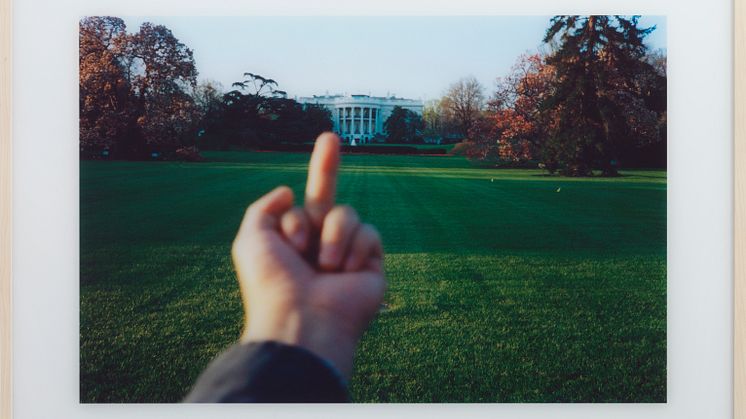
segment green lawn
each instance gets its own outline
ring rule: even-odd
[[[540,171],[479,169],[459,157],[344,155],[338,201],[354,205],[364,219],[378,226],[386,249],[387,306],[362,339],[350,388],[356,402],[666,402],[666,173],[661,171],[632,171],[619,178],[570,179],[544,176]],[[278,184],[288,184],[300,197],[304,188],[307,153],[207,153],[210,163],[81,161],[81,279],[80,344],[81,402],[172,402],[180,400],[207,362],[238,337],[242,322],[239,294],[228,251],[245,206]]]

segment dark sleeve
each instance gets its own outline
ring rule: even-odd
[[[330,403],[350,402],[346,387],[342,378],[330,364],[306,349],[273,342],[260,342],[234,345],[209,364],[198,379],[193,388],[184,401],[188,403],[289,403],[296,402],[311,403],[315,402]]]

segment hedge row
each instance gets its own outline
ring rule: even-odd
[[[345,153],[391,154],[447,154],[447,150],[441,148],[425,149],[421,149],[411,146],[372,145],[359,145],[355,146],[345,145],[341,145],[341,151]],[[298,152],[311,152],[313,148],[313,144],[276,144],[256,147],[256,149],[262,151],[275,151]]]

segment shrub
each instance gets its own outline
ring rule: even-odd
[[[192,162],[200,162],[205,161],[205,158],[200,154],[199,149],[195,146],[188,146],[179,148],[174,152],[173,156],[173,160],[185,161]]]

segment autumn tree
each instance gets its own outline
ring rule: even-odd
[[[553,123],[551,110],[542,109],[541,104],[552,92],[554,77],[554,69],[545,63],[544,57],[539,54],[525,54],[520,56],[508,75],[497,80],[497,88],[482,117],[477,120],[470,131],[465,154],[473,159],[488,160],[516,163],[541,159],[543,143]]]
[[[467,137],[470,129],[482,111],[484,104],[484,88],[472,75],[461,79],[450,86],[442,100],[443,104],[449,115],[457,125],[458,131],[464,139]]]
[[[545,147],[547,160],[558,166],[564,174],[588,176],[593,168],[600,168],[605,176],[617,175],[621,150],[634,144],[659,141],[659,118],[655,108],[665,101],[665,81],[655,74],[653,66],[645,60],[647,48],[642,40],[655,28],[639,28],[638,17],[627,18],[618,16],[555,16],[543,40],[557,44],[556,50],[547,58],[547,64],[553,66],[557,74],[552,94],[543,102],[542,107],[557,112],[557,126],[549,135]],[[652,76],[652,81],[641,82],[643,75]]]
[[[467,158],[484,162],[497,163],[501,160],[500,151],[500,144],[503,131],[503,126],[495,117],[497,113],[489,112],[481,117],[476,119],[469,130],[469,137],[463,143],[463,151]]]
[[[138,117],[137,122],[147,146],[153,150],[171,150],[192,138],[196,127],[195,122],[198,118],[198,110],[190,93],[196,86],[197,73],[192,51],[177,39],[169,29],[162,25],[157,25],[147,22],[141,25],[139,32],[130,36],[127,51],[127,70],[137,103]]]
[[[115,157],[145,158],[148,151],[158,150],[171,153],[181,145],[193,143],[201,114],[192,94],[196,87],[196,70],[191,50],[175,38],[169,29],[163,26],[144,23],[136,34],[128,34],[123,19],[112,17],[87,17],[80,21],[79,61],[80,69],[80,140],[81,156],[92,156],[111,151]]]
[[[111,151],[116,145],[125,141],[130,131],[133,114],[131,107],[131,87],[125,73],[122,57],[123,51],[126,46],[126,28],[122,19],[111,17],[88,17],[81,20],[79,26],[79,106],[80,150],[83,155],[92,156]]]

